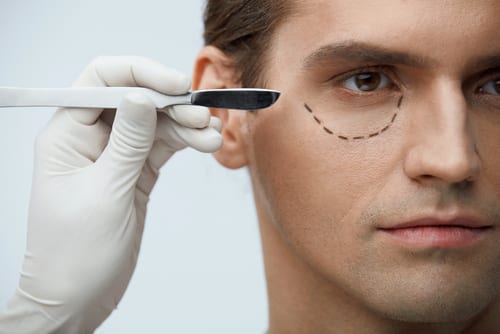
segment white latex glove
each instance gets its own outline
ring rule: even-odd
[[[148,97],[133,94],[123,100],[113,121],[112,111],[81,109],[59,109],[39,136],[36,143],[34,172],[28,225],[27,248],[17,291],[0,316],[0,333],[92,333],[116,307],[124,293],[135,267],[141,242],[148,198],[158,176],[158,170],[176,151],[189,146],[204,152],[213,152],[221,146],[220,120],[210,117],[209,109],[192,106],[179,106],[158,114]],[[181,94],[188,91],[190,83],[186,77],[148,59],[136,57],[100,57],[90,64],[76,82],[75,86],[139,86],[151,88],[167,94]]]

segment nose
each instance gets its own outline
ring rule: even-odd
[[[457,184],[466,181],[474,181],[478,176],[480,169],[480,159],[477,151],[469,115],[467,103],[459,84],[444,81],[429,89],[429,93],[421,101],[412,113],[411,123],[412,127],[408,136],[410,144],[406,152],[404,163],[404,169],[407,176],[420,183],[425,182],[438,181],[450,184]]]

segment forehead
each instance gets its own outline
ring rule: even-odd
[[[500,26],[500,1],[488,0],[465,1],[459,0],[349,0],[311,0],[298,3],[295,14],[289,17],[276,31],[274,45],[276,64],[304,62],[312,51],[332,44],[359,43],[366,45],[374,45],[382,49],[410,55],[415,59],[425,59],[431,64],[451,67],[468,62],[473,58],[497,53],[500,48],[500,39],[498,33]]]

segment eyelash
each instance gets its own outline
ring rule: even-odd
[[[495,72],[487,74],[485,79],[481,79],[479,86],[478,84],[476,88],[474,88],[474,93],[477,93],[483,95],[497,96],[498,97],[500,95],[495,95],[485,91],[484,88],[486,85],[493,81],[497,81],[500,80],[500,73],[498,73],[498,69],[495,69]]]
[[[388,89],[395,89],[400,87],[400,84],[396,77],[396,76],[392,67],[387,65],[376,65],[372,66],[368,66],[359,68],[346,72],[332,76],[327,82],[333,82],[335,86],[340,86],[353,95],[357,96],[375,94],[378,90],[374,91],[360,92],[352,90],[347,88],[343,85],[346,80],[360,74],[367,73],[379,73],[386,76],[390,80],[389,87],[381,89],[383,90]]]
[[[396,90],[404,86],[398,79],[393,67],[388,65],[374,65],[370,66],[366,66],[347,71],[342,73],[331,76],[327,81],[328,83],[341,88],[347,93],[355,97],[358,96],[358,97],[372,95],[378,92],[388,90]],[[390,82],[388,87],[371,91],[355,91],[345,87],[343,83],[351,77],[365,73],[379,73],[384,75],[388,78]],[[484,91],[483,87],[492,81],[500,80],[500,68],[496,68],[485,71],[477,76],[482,79],[478,80],[470,80],[473,81],[479,82],[472,91],[478,94],[500,98],[500,95],[495,95],[488,92]]]

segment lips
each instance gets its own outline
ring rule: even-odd
[[[469,216],[454,216],[447,219],[429,216],[397,223],[378,228],[377,229],[394,240],[407,246],[418,247],[437,247],[441,248],[450,247],[461,247],[473,244],[477,241],[482,240],[487,233],[493,229],[493,224],[488,223],[486,220]]]
[[[380,229],[399,229],[417,227],[433,226],[450,227],[477,228],[484,228],[493,226],[485,221],[484,220],[470,217],[456,217],[449,219],[440,219],[436,217],[426,217],[395,224],[387,227],[383,227]]]

